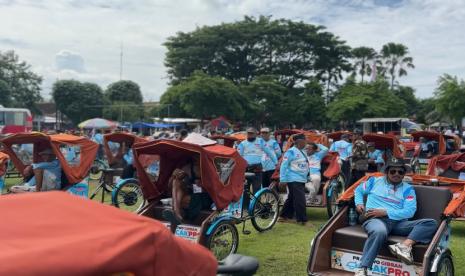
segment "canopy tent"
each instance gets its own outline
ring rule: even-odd
[[[223,116],[221,116],[217,118],[210,121],[210,126],[217,129],[225,129],[230,127],[231,125],[231,123]]]
[[[131,127],[134,129],[138,129],[153,128],[171,128],[180,126],[179,124],[171,123],[154,123],[138,122],[134,122],[136,123],[132,123]]]
[[[217,261],[209,251],[201,246],[176,237],[160,222],[90,200],[84,199],[62,192],[47,192],[0,196],[0,211],[2,215],[2,233],[0,240],[2,245],[0,275],[71,275],[178,275],[216,275]]]

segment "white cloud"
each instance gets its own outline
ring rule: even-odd
[[[73,0],[60,1],[44,0],[0,0],[0,50],[15,49],[22,59],[33,65],[33,69],[44,76],[44,94],[48,94],[52,83],[57,79],[67,77],[96,82],[105,87],[111,82],[119,79],[120,45],[123,41],[124,57],[123,78],[139,82],[146,100],[157,100],[167,87],[166,69],[163,65],[165,50],[161,43],[178,31],[191,31],[197,26],[216,24],[239,20],[245,15],[271,15],[275,18],[283,17],[315,24],[322,24],[353,47],[365,45],[380,49],[384,43],[392,41],[407,44],[414,59],[416,69],[409,72],[408,76],[400,79],[400,83],[416,87],[419,97],[431,96],[439,74],[448,73],[464,77],[465,41],[462,28],[465,24],[465,1],[457,0],[444,1],[436,0],[243,0],[193,0],[189,1],[175,0],[117,0],[113,1],[99,0],[95,1]],[[66,48],[70,53],[58,55],[60,59],[65,57],[65,63],[55,64],[56,54]]]
[[[59,71],[67,70],[71,70],[76,72],[83,73],[85,72],[84,60],[80,54],[67,50],[61,50],[60,52],[56,54],[55,58],[55,62],[56,68]]]

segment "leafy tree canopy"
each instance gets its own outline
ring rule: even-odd
[[[105,92],[105,94],[111,102],[129,102],[138,104],[142,104],[143,98],[140,88],[138,84],[132,81],[128,80],[122,80],[113,83],[108,86]]]
[[[446,74],[439,78],[438,82],[438,86],[435,91],[436,107],[439,112],[443,117],[447,117],[451,119],[457,125],[461,124],[461,120],[465,117],[465,82],[462,80],[459,81],[456,77]]]

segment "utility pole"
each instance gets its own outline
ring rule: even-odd
[[[121,40],[120,51],[120,81],[122,80],[123,68],[123,43]]]

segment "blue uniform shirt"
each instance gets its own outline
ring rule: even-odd
[[[376,150],[372,152],[368,152],[368,158],[371,159],[375,160],[375,164],[384,164],[383,153],[384,155],[383,151],[376,149]]]
[[[33,169],[40,169],[44,170],[43,180],[42,185],[42,191],[54,190],[58,190],[61,189],[61,167],[58,159],[55,159],[54,161],[48,162],[33,163],[32,166]]]
[[[100,133],[96,133],[92,138],[92,140],[100,145],[103,145],[103,135]]]
[[[352,144],[344,140],[334,142],[331,146],[330,149],[331,152],[336,152],[338,153],[340,158],[345,161],[351,156],[352,148]]]
[[[310,170],[310,174],[320,174],[321,172],[321,163],[324,157],[326,156],[328,152],[328,148],[318,143],[319,151],[315,152],[311,155],[308,156],[308,161]]]
[[[355,204],[357,205],[364,204],[363,199],[364,195],[367,195],[366,210],[373,209],[382,209],[386,210],[388,218],[396,221],[405,220],[413,217],[416,211],[416,196],[414,188],[410,185],[404,182],[403,182],[395,187],[387,181],[386,177],[372,177],[358,186],[355,191]]]
[[[263,154],[267,154],[270,159],[275,163],[277,163],[277,158],[273,151],[265,146],[264,140],[260,138],[256,138],[255,141],[251,142],[245,140],[240,143],[238,147],[239,154],[246,160],[249,166],[254,165],[261,164],[263,156]]]
[[[306,153],[302,150],[298,149],[298,148],[294,146],[286,151],[283,158],[280,168],[280,182],[287,183],[291,182],[295,182],[306,183],[308,179],[309,171],[309,165]]]
[[[132,149],[128,149],[128,151],[124,154],[123,159],[126,161],[127,165],[132,165],[133,163],[133,153]]]
[[[269,139],[268,141],[264,141],[265,143],[265,147],[270,149],[270,150],[274,152],[276,159],[280,158],[282,154],[281,150],[277,141],[273,139]],[[267,155],[269,154],[264,153],[262,157],[262,163],[263,171],[266,171],[275,170],[277,163],[278,162],[273,162],[273,160]]]

